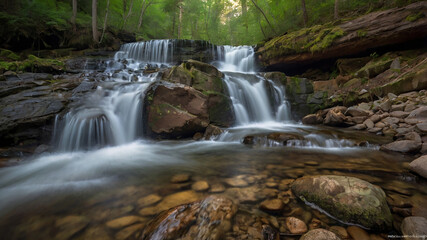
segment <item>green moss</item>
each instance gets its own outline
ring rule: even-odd
[[[0,52],[0,56],[6,58],[10,60],[17,61],[21,58],[15,53],[11,51],[6,49],[2,49]]]
[[[415,14],[411,14],[406,17],[406,21],[413,22],[414,22],[420,19],[425,17],[424,13],[423,12],[419,12]]]
[[[335,39],[345,34],[343,30],[339,27],[329,25],[325,24],[326,25],[318,25],[308,28],[301,29],[273,39],[269,41],[264,45],[264,49],[262,54],[267,58],[272,58],[280,56],[285,55],[304,52],[314,52],[321,51],[326,48],[332,45]]]
[[[16,62],[12,62],[0,61],[0,72],[13,71],[17,71],[18,68]]]
[[[39,58],[33,55],[28,55],[27,59],[21,62],[18,62],[18,70],[22,71],[35,72],[45,72],[56,71],[60,71],[64,69],[65,65],[64,63],[58,60],[52,59]]]
[[[367,35],[367,31],[362,29],[361,30],[357,30],[357,36],[361,38],[366,36]]]

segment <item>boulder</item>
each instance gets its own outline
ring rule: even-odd
[[[293,193],[302,200],[316,205],[326,211],[333,216],[345,222],[350,223],[358,224],[370,229],[380,230],[387,230],[391,228],[392,221],[392,217],[386,201],[384,191],[379,187],[357,178],[352,177],[328,175],[322,176],[310,176],[297,179],[291,186]]]
[[[327,113],[323,123],[326,125],[331,126],[341,126],[345,125],[344,123],[347,119],[345,115],[341,112],[336,112],[331,110]]]
[[[302,123],[305,124],[312,125],[317,124],[321,124],[323,122],[323,118],[320,117],[316,114],[309,114],[302,118]]]
[[[323,229],[319,228],[317,229],[311,230],[302,236],[299,240],[342,240],[336,234],[330,231]]]
[[[209,119],[212,124],[222,127],[231,127],[235,122],[235,117],[234,113],[231,98],[223,94],[216,92],[209,92],[208,95],[208,109]]]
[[[421,176],[424,176],[422,177],[427,178],[427,155],[424,155],[412,161],[409,165],[411,170],[415,172]]]
[[[413,216],[409,217],[407,217],[403,219],[401,226],[401,231],[404,236],[407,236],[405,239],[419,239],[419,238],[415,236],[426,236],[427,234],[427,219],[423,217]],[[412,238],[408,236],[413,236],[415,237]]]
[[[143,231],[141,239],[156,239],[160,240],[165,239],[203,239],[212,240],[223,239],[225,233],[231,229],[231,220],[237,211],[237,206],[228,198],[217,196],[210,196],[200,201],[175,207],[164,212],[152,220]]]
[[[356,107],[349,107],[345,113],[345,115],[349,115],[353,117],[362,117],[369,116],[369,112],[362,109],[360,109]]]
[[[427,17],[416,18],[416,21],[409,21],[405,19],[409,16],[419,16],[420,14],[427,15],[427,2],[418,2],[401,8],[395,8],[383,11],[374,12],[343,23],[336,26],[315,26],[286,34],[272,39],[259,48],[256,53],[262,65],[268,69],[276,69],[280,68],[283,71],[291,70],[297,67],[307,66],[319,61],[329,59],[335,59],[358,54],[374,49],[395,44],[402,44],[412,40],[422,40],[427,34]]]
[[[207,97],[193,88],[186,86],[170,86],[160,85],[149,91],[147,95],[148,103],[146,106],[148,114],[147,113],[146,129],[148,135],[155,138],[175,139],[192,137],[199,132],[204,132],[209,123],[208,106]]]
[[[422,144],[422,143],[412,140],[399,140],[388,144],[382,145],[379,150],[396,152],[407,153],[415,153],[421,150]]]

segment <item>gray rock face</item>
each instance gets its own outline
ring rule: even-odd
[[[381,150],[386,151],[391,151],[405,153],[411,153],[416,152],[420,150],[422,146],[422,143],[412,140],[400,140],[381,146]]]
[[[316,176],[304,177],[296,180],[291,187],[294,194],[301,199],[314,204],[318,206],[329,213],[333,216],[345,222],[358,224],[370,229],[380,230],[386,230],[391,227],[392,217],[386,201],[384,191],[379,187],[357,178],[351,177],[328,175]]]

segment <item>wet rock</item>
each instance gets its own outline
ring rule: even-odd
[[[416,141],[410,140],[399,140],[385,145],[380,146],[380,150],[387,151],[391,151],[405,153],[414,153],[420,151],[422,146],[422,143]]]
[[[267,199],[269,200],[264,200],[264,201],[260,203],[260,209],[269,212],[277,212],[282,211],[285,205],[281,199]]]
[[[138,222],[142,222],[146,221],[145,219],[138,216],[124,216],[107,222],[106,225],[107,227],[115,229],[122,228],[133,224]]]
[[[221,93],[213,92],[206,93],[208,96],[208,111],[210,123],[218,126],[225,127],[231,127],[235,122],[235,116],[233,110],[232,102],[229,96],[225,95]]]
[[[172,177],[170,182],[173,183],[182,183],[190,181],[191,177],[191,175],[187,174],[177,174]]]
[[[224,182],[228,185],[232,187],[245,187],[249,185],[248,182],[243,179],[243,176],[236,176],[238,177],[224,179]]]
[[[191,187],[193,190],[198,192],[207,191],[209,188],[209,184],[205,181],[198,181],[194,183],[193,184]]]
[[[223,184],[219,183],[216,183],[212,184],[210,189],[209,192],[214,193],[220,193],[225,191],[225,186]]]
[[[84,240],[88,239],[95,240],[111,240],[111,238],[109,235],[107,230],[102,227],[93,227],[86,230],[85,231],[81,236],[76,239],[80,240]]]
[[[140,231],[146,225],[142,224],[136,224],[131,226],[130,226],[122,230],[121,230],[115,234],[115,239],[119,240],[123,240],[128,239],[132,236],[133,236],[133,239],[137,239],[141,236]]]
[[[139,213],[143,216],[147,216],[154,215],[163,211],[179,205],[185,204],[196,201],[200,199],[200,195],[194,191],[192,190],[186,190],[188,191],[184,191],[172,194],[167,196],[160,202],[156,205],[152,207],[149,207],[141,209]]]
[[[258,201],[258,195],[259,189],[255,187],[248,187],[246,188],[228,188],[225,192],[224,194],[232,199],[234,199],[241,203],[253,203],[257,201]]]
[[[150,194],[150,195],[143,197],[139,199],[138,200],[138,206],[143,207],[149,206],[159,202],[161,199],[162,201],[162,197],[156,194]]]
[[[410,169],[415,172],[421,176],[424,176],[422,177],[427,178],[427,155],[424,155],[412,161],[409,166],[410,166]]]
[[[198,91],[191,87],[173,86],[169,87],[161,85],[148,92],[146,97],[150,103],[147,106],[147,120],[146,124],[147,134],[152,137],[157,138],[175,139],[184,138],[190,138],[199,132],[204,132],[209,123],[208,105],[207,97]]]
[[[402,234],[407,236],[415,236],[413,237],[414,238],[408,237],[404,239],[418,239],[418,237],[414,237],[417,236],[426,236],[427,234],[427,219],[423,217],[418,217],[415,216],[411,217],[407,217],[403,219],[400,230],[401,230]]]
[[[349,107],[345,113],[345,115],[349,115],[353,117],[369,116],[369,112],[362,109],[360,109],[356,107]]]
[[[355,226],[351,226],[347,228],[347,231],[351,237],[355,240],[370,240],[370,236],[369,235],[366,231],[359,227]]]
[[[223,130],[220,128],[214,125],[210,124],[206,129],[204,134],[203,137],[205,140],[209,140],[218,136],[223,133]]]
[[[287,228],[292,234],[302,234],[308,231],[307,226],[302,220],[301,220],[297,218],[293,217],[289,217],[285,220]]]
[[[326,116],[323,123],[326,125],[331,126],[340,126],[345,125],[344,122],[345,122],[347,118],[345,116],[342,112],[337,112],[330,110],[326,115]]]
[[[315,204],[332,215],[341,220],[346,222],[359,224],[370,229],[386,230],[391,227],[392,217],[387,204],[384,191],[379,187],[357,178],[351,177],[328,175],[316,176],[304,177],[296,180],[291,186],[294,194],[301,199]]]
[[[347,231],[344,227],[338,226],[332,226],[329,228],[329,232],[330,231],[334,233],[339,237],[342,239],[348,239],[349,237],[349,235]]]
[[[144,230],[141,239],[194,239],[207,239],[211,240],[220,239],[223,237],[224,233],[231,229],[231,220],[237,211],[237,207],[230,199],[217,196],[209,196],[203,200],[189,204],[179,206],[171,209],[161,214],[150,222]]]
[[[55,226],[58,230],[55,239],[59,239],[60,240],[65,239],[63,240],[68,239],[75,234],[79,232],[86,227],[89,223],[88,219],[83,216],[72,215],[57,219],[55,222]]]
[[[312,125],[317,124],[321,124],[323,121],[323,119],[318,117],[320,116],[316,114],[309,114],[302,118],[302,123],[305,124]]]
[[[330,231],[323,229],[320,228],[318,229],[311,230],[302,236],[299,240],[341,240],[336,234]]]

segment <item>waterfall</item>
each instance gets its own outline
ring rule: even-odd
[[[114,85],[112,89],[101,87],[84,100],[82,105],[73,109],[62,118],[57,118],[55,126],[56,131],[62,131],[55,134],[59,150],[64,151],[85,150],[99,147],[107,145],[119,145],[133,141],[142,136],[143,128],[142,130],[143,103],[144,93],[150,83],[136,83],[134,84],[120,84]]]
[[[165,64],[171,62],[173,58],[173,49],[172,45],[171,40],[150,40],[152,41],[129,43],[125,44],[121,46],[120,50],[116,53],[114,57],[115,61],[123,60],[124,59],[129,60],[133,60],[139,62],[144,62]]]
[[[256,66],[255,55],[253,47],[247,46],[241,46],[237,47],[229,46],[217,46],[218,61],[212,63],[225,73],[224,81],[233,104],[237,125],[243,125],[256,122],[290,121],[290,111],[289,104],[286,100],[285,93],[285,88],[280,84],[276,84],[274,81],[268,80],[256,73]]]

